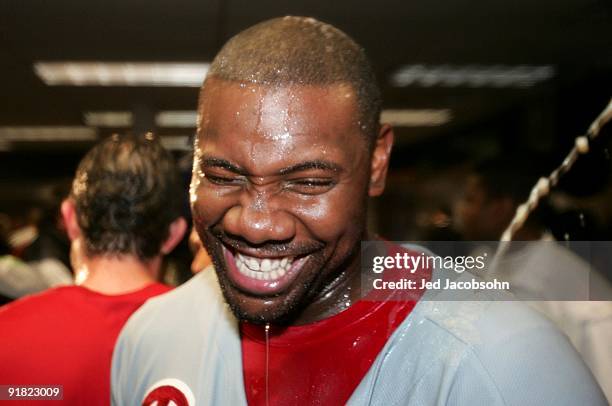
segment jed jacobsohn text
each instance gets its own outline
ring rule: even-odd
[[[373,258],[373,267],[372,269],[374,273],[382,273],[385,269],[406,270],[413,274],[419,269],[435,269],[450,270],[461,273],[467,270],[483,270],[485,266],[486,253],[480,256],[447,256],[443,257],[439,256],[433,256],[422,253],[415,255],[411,255],[407,253],[397,253],[393,256],[377,256]]]
[[[460,274],[466,271],[485,271],[487,254],[476,256],[435,256],[422,253],[416,255],[405,252],[386,256],[374,256],[372,271],[377,274],[382,274],[385,270],[404,271],[399,273],[393,272],[382,279],[374,279],[372,287],[376,290],[460,290],[510,290],[510,282],[497,280],[487,281],[473,278],[469,280],[456,281],[449,279],[445,279],[431,281],[428,277],[417,277],[427,270],[432,271],[433,269],[453,271]],[[402,274],[406,276],[410,278],[403,278]]]
[[[510,286],[509,282],[495,279],[492,281],[481,281],[473,279],[465,281],[453,281],[448,279],[444,280],[429,281],[425,279],[416,280],[402,279],[395,281],[384,281],[381,279],[375,279],[373,282],[373,288],[379,290],[383,289],[398,290],[420,290],[429,289],[462,290],[472,290],[476,289],[485,290],[509,290]]]

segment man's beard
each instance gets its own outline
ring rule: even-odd
[[[239,301],[234,292],[239,291],[242,295],[251,295],[236,287],[227,276],[227,266],[223,251],[223,245],[222,240],[232,239],[221,232],[216,232],[206,229],[202,240],[211,257],[223,295],[231,310],[238,319],[257,324],[263,324],[268,323],[281,326],[290,326],[327,286],[328,278],[326,269],[330,267],[342,269],[346,261],[342,261],[336,266],[332,266],[329,259],[325,257],[324,249],[325,244],[320,241],[289,249],[281,244],[272,244],[267,248],[271,251],[288,252],[310,252],[307,265],[309,269],[317,269],[307,281],[302,282],[301,294],[287,297],[282,306],[256,314],[250,313],[238,303]],[[228,245],[235,246],[245,243],[234,240]],[[257,296],[257,297],[265,300],[265,296]],[[272,298],[276,296],[268,296]]]

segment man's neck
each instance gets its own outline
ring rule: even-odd
[[[99,293],[114,295],[122,294],[132,292],[140,289],[156,281],[156,276],[158,275],[161,264],[161,257],[157,257],[145,262],[132,255],[122,255],[118,256],[97,256],[89,258],[85,258],[80,268],[75,271],[77,284]]]

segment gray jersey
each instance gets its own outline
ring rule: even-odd
[[[349,400],[350,405],[539,405],[607,405],[605,398],[586,367],[566,338],[557,331],[553,325],[519,302],[503,301],[486,301],[474,293],[473,301],[445,301],[421,300],[390,338]],[[176,405],[246,405],[243,377],[240,338],[237,322],[223,299],[212,268],[208,268],[174,291],[150,300],[131,317],[120,336],[114,353],[112,372],[112,393],[114,405],[130,406],[142,404],[162,406],[172,400]]]

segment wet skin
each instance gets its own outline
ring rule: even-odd
[[[202,94],[192,193],[192,206],[196,228],[213,260],[225,298],[239,318],[261,323],[267,322],[301,324],[318,320],[341,311],[337,298],[347,294],[351,286],[358,286],[359,244],[364,235],[367,197],[382,194],[393,137],[390,127],[382,126],[372,148],[360,130],[354,93],[345,84],[323,87],[299,85],[280,87],[224,81],[208,78]],[[293,264],[284,277],[270,281],[260,281],[237,272],[236,257],[239,253],[252,258],[293,259]]]

